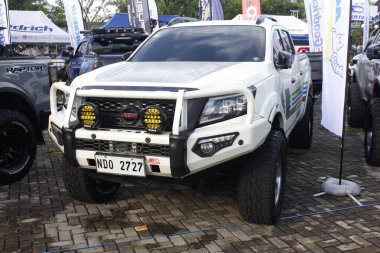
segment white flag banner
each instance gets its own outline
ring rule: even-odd
[[[157,7],[156,2],[155,0],[148,0],[148,4],[150,17],[151,19],[158,20],[158,11]]]
[[[10,38],[10,34],[9,29],[10,25],[9,18],[9,13],[8,4],[7,0],[0,0],[0,27],[2,27],[0,31],[0,44],[4,46],[7,45],[9,45],[11,43]]]
[[[84,27],[82,14],[81,7],[79,3],[79,0],[64,0],[64,5],[66,17],[67,22],[68,30],[70,37],[71,45],[75,48],[78,46],[81,41],[83,37],[79,32],[84,31]]]
[[[342,136],[343,118],[344,112],[345,94],[347,62],[350,15],[350,1],[344,1],[338,0],[336,1],[325,1],[323,10],[324,30],[323,65],[323,78],[322,101],[322,125],[327,129],[337,135]]]
[[[307,18],[307,22],[309,27],[309,43],[310,51],[313,52],[322,52],[323,46],[323,31],[322,33],[323,23],[322,17],[323,9],[323,0],[304,0],[306,14]]]
[[[363,48],[365,47],[368,41],[369,35],[369,26],[370,12],[370,8],[368,0],[352,0],[351,15],[351,20],[354,21],[362,21],[363,23]]]
[[[199,4],[200,12],[200,19],[206,21],[206,20],[210,20],[212,19],[211,6],[211,1],[209,0],[200,0]]]

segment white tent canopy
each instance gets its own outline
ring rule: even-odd
[[[68,33],[64,31],[53,23],[42,11],[20,11],[10,10],[10,23],[11,39],[12,43],[21,44],[41,44],[39,43],[48,44],[70,44],[70,41]]]
[[[305,22],[293,16],[289,16],[271,15],[267,15],[274,18],[282,25],[287,28],[290,34],[295,35],[308,35],[308,24]]]
[[[264,15],[272,17],[278,21],[278,23],[282,25],[287,28],[290,34],[294,37],[306,39],[308,38],[308,24],[305,22],[293,16],[270,15],[264,14],[262,15]],[[238,14],[233,20],[239,20],[243,19],[243,18],[242,14]]]

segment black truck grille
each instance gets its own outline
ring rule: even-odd
[[[146,155],[157,156],[170,157],[170,151],[169,146],[163,145],[136,143],[120,142],[101,140],[77,139],[76,142],[76,150],[83,150],[98,151],[118,153],[125,153],[129,154]]]
[[[151,106],[157,106],[161,108],[167,116],[167,123],[164,131],[171,131],[174,117],[176,102],[175,100],[157,100],[135,99],[113,98],[89,98],[91,97],[85,99],[88,102],[94,103],[98,108],[100,112],[100,128],[104,128],[117,129],[121,128],[124,129],[144,129],[141,119],[132,125],[128,125],[124,122],[120,116],[123,109],[128,106],[135,106],[141,113],[146,107]]]

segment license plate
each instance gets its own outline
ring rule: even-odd
[[[123,175],[145,177],[146,175],[145,169],[144,158],[127,157],[123,157],[106,155],[95,155],[96,167],[98,172],[105,173]]]

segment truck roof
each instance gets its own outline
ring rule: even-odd
[[[250,26],[258,26],[266,28],[269,28],[275,26],[280,26],[286,29],[286,28],[279,23],[270,19],[271,18],[265,18],[265,20],[259,24],[257,24],[257,21],[253,20],[231,20],[211,21],[201,21],[193,22],[179,23],[169,27],[184,27],[205,26],[218,26],[222,25],[233,26],[239,26],[243,25]]]

